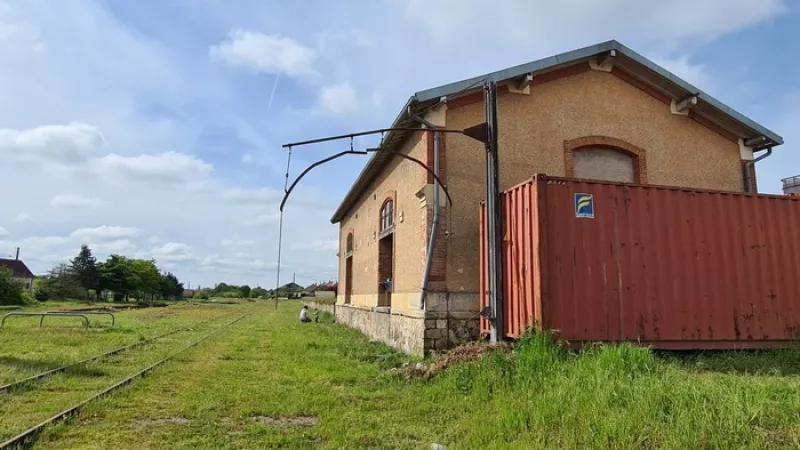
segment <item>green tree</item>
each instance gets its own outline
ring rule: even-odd
[[[85,295],[85,290],[80,284],[77,277],[72,271],[71,266],[66,264],[58,264],[51,269],[47,274],[41,277],[37,277],[34,282],[34,294],[37,300],[42,301],[53,299],[58,299],[79,298]]]
[[[244,285],[239,287],[239,291],[242,298],[248,298],[250,297],[251,289],[248,285]]]
[[[82,245],[79,254],[71,260],[71,271],[76,278],[79,284],[86,292],[87,300],[89,295],[89,290],[94,290],[98,301],[101,298],[100,277],[96,263],[96,259],[92,254],[91,249],[86,245]]]
[[[130,293],[135,291],[137,281],[131,267],[130,260],[121,255],[111,254],[105,262],[100,265],[99,270],[102,288],[114,291],[114,301],[120,301],[124,298],[127,302]]]
[[[264,298],[268,298],[268,291],[260,286],[256,286],[258,287],[252,289],[250,295],[251,298],[258,298],[262,297]]]
[[[161,286],[160,293],[164,299],[170,299],[179,300],[183,298],[184,287],[182,283],[180,283],[176,276],[169,272],[161,275]]]
[[[3,268],[0,271],[0,305],[21,305],[25,303],[23,296],[23,287],[13,279],[11,272]]]
[[[161,285],[161,275],[154,260],[133,259],[129,261],[131,273],[130,276],[130,282],[136,292],[142,296],[142,300],[147,300],[148,294],[153,301],[154,295],[159,292]]]

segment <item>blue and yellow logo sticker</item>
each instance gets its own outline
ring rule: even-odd
[[[584,193],[574,193],[575,216],[578,218],[594,218],[594,202],[592,194]]]

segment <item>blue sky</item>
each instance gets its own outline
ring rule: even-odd
[[[37,274],[74,255],[81,243],[89,243],[101,258],[112,252],[153,259],[195,286],[220,282],[274,285],[277,242],[277,213],[286,161],[283,142],[388,126],[412,92],[611,39],[619,40],[784,137],[787,143],[757,167],[761,191],[780,193],[780,178],[800,173],[797,143],[800,138],[800,60],[795,43],[800,42],[800,5],[790,0],[678,0],[666,3],[628,0],[553,2],[533,0],[371,0],[294,2],[254,0],[0,0],[0,105],[0,156],[3,162],[0,186],[5,194],[0,212],[0,254],[10,254],[20,245],[25,260]],[[296,271],[299,283],[336,278],[336,228],[327,221],[366,159],[350,156],[312,172],[292,198],[285,217],[284,282]],[[348,146],[343,142],[295,149],[293,175],[309,163]]]

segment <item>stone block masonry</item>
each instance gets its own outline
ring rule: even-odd
[[[437,293],[428,295],[429,300],[425,311],[419,310],[380,312],[369,309],[340,304],[336,306],[336,321],[359,330],[371,339],[379,341],[410,354],[423,355],[435,351],[444,350],[479,339],[479,319],[477,303],[477,294],[453,294]]]

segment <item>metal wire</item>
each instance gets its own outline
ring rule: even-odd
[[[276,276],[276,283],[274,297],[274,304],[276,310],[278,307],[278,293],[280,285],[281,258],[282,244],[282,234],[284,213],[282,207],[280,211],[279,224],[278,249]],[[284,190],[287,195],[289,191],[288,188],[290,168],[292,152],[292,146],[288,146],[287,168],[285,175],[285,183]]]

